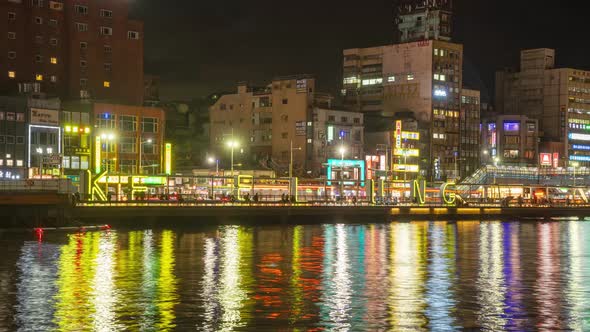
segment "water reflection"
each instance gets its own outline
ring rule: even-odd
[[[424,295],[424,261],[425,257],[424,253],[425,227],[424,223],[404,224],[396,223],[391,225],[390,233],[391,237],[391,249],[389,266],[390,270],[390,291],[389,300],[390,322],[392,329],[399,331],[422,329],[426,327],[427,322],[424,313],[425,304]]]
[[[351,325],[351,281],[347,243],[347,226],[341,225],[329,225],[325,227],[324,267],[323,276],[322,319],[326,328],[341,331],[346,331],[350,329]]]
[[[477,283],[478,299],[480,306],[478,313],[478,322],[483,329],[494,331],[503,330],[506,323],[506,319],[504,313],[505,306],[504,302],[506,289],[503,272],[503,257],[502,224],[498,222],[484,223],[480,224],[479,257],[480,266]]]
[[[0,299],[5,299],[2,309],[12,318],[0,320],[0,330],[58,330],[71,331],[94,330],[183,330],[191,327],[201,331],[275,330],[400,331],[435,330],[548,330],[590,330],[590,247],[587,243],[590,223],[578,222],[555,223],[479,222],[414,222],[368,225],[274,226],[250,228],[225,225],[209,232],[165,230],[95,232],[46,236],[39,242],[33,237],[5,238],[0,234],[0,242],[18,250],[9,251],[0,265],[0,275],[15,277],[2,279]]]

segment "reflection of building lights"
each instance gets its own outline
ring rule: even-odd
[[[93,280],[92,292],[94,308],[92,312],[93,330],[101,330],[106,328],[118,330],[122,327],[117,328],[115,312],[117,299],[115,295],[114,279],[115,253],[116,233],[99,233],[97,256],[95,262],[96,269]]]
[[[507,320],[503,317],[505,293],[503,270],[503,257],[502,224],[498,222],[492,223],[484,223],[480,224],[480,242],[479,261],[480,265],[477,283],[478,293],[478,301],[481,307],[478,313],[478,321],[483,329],[492,330],[499,326],[505,326]]]

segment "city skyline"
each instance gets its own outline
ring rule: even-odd
[[[346,48],[376,46],[394,43],[393,15],[394,1],[373,1],[360,8],[333,3],[320,8],[307,1],[299,2],[278,12],[269,2],[260,2],[255,6],[231,3],[218,3],[212,4],[177,1],[174,7],[156,3],[132,3],[132,16],[145,22],[145,73],[161,76],[162,99],[188,99],[218,91],[231,91],[237,81],[246,80],[263,82],[276,76],[305,73],[316,74],[320,90],[336,94],[340,85],[341,51]],[[590,68],[584,57],[584,46],[572,41],[576,34],[570,31],[582,31],[581,4],[569,4],[567,9],[556,4],[533,7],[531,1],[513,3],[504,0],[485,3],[454,2],[455,23],[453,41],[465,44],[465,86],[482,90],[482,101],[491,101],[493,97],[494,71],[507,66],[518,68],[518,54],[521,49],[544,47],[557,49],[557,67]],[[532,24],[525,22],[552,22],[546,25]]]

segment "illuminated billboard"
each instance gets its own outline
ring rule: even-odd
[[[166,143],[165,146],[165,159],[164,157],[165,163],[165,174],[170,175],[171,173],[171,161],[172,157],[171,155],[172,151],[172,147],[170,143]]]
[[[401,133],[402,139],[413,140],[419,140],[420,138],[420,133],[418,132],[414,132],[402,131]]]
[[[406,149],[402,148],[400,149],[396,148],[395,150],[394,148],[394,155],[399,156],[404,156],[419,157],[420,153],[421,152],[417,149]]]
[[[364,160],[329,159],[327,163],[328,164],[327,171],[327,180],[340,180],[333,174],[333,170],[340,171],[340,175],[341,177],[344,171],[351,170],[353,174],[352,178],[346,178],[342,180],[350,180],[348,181],[344,181],[344,185],[353,185],[357,183],[349,181],[351,180],[356,181],[361,181],[359,185],[364,186],[365,174],[366,169]],[[331,185],[331,182],[327,182],[327,185]]]
[[[539,157],[540,165],[545,166],[552,166],[551,155],[550,153],[540,153],[540,159]]]
[[[586,134],[573,133],[569,133],[568,138],[572,140],[579,140],[586,141],[590,141],[590,135]]]
[[[392,169],[396,172],[409,173],[418,173],[419,171],[419,165],[407,164],[394,164],[394,169]]]

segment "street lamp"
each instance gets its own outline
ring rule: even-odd
[[[234,173],[234,149],[239,147],[239,142],[238,142],[234,140],[231,140],[227,142],[228,147],[231,149],[231,175],[233,179]]]
[[[216,176],[218,176],[219,168],[219,160],[213,157],[209,157],[208,159],[208,163],[211,164],[215,163],[216,165]]]
[[[140,142],[139,159],[139,173],[140,175],[143,174],[142,164],[142,160],[143,144],[147,143],[148,144],[152,144],[152,139],[148,139],[145,141]]]
[[[39,155],[39,173],[41,180],[43,177],[43,149],[39,147],[39,148],[36,149],[36,151]]]
[[[301,150],[301,147],[293,148],[293,143],[291,139],[290,144],[290,155],[289,172],[289,178],[292,178],[293,168],[293,151],[296,150]]]
[[[341,161],[340,180],[341,180],[340,183],[341,188],[340,190],[340,194],[342,201],[344,198],[343,193],[344,171],[344,155],[346,151],[346,149],[343,144],[339,149],[339,151],[341,155]]]

